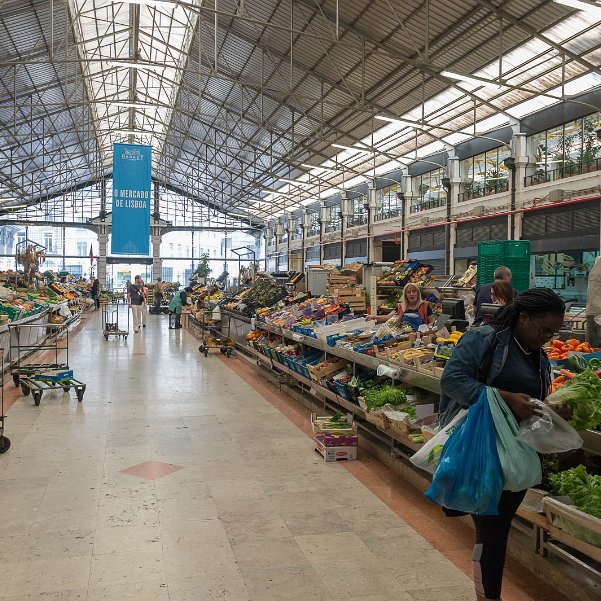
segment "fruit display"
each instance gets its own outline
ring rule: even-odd
[[[431,265],[425,264],[413,259],[409,259],[395,262],[394,266],[380,278],[376,281],[378,286],[404,286],[408,283],[414,283],[421,287],[427,287],[434,281],[435,277],[432,273],[433,269]]]
[[[476,286],[477,280],[477,265],[472,263],[468,268],[464,274],[455,282],[454,286],[468,288]]]

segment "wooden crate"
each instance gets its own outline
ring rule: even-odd
[[[317,366],[309,365],[307,367],[310,374],[312,380],[319,382],[326,378],[330,375],[340,371],[344,369],[348,364],[347,360],[339,359],[334,362],[324,367],[318,368]]]
[[[383,414],[374,414],[366,411],[365,415],[367,421],[375,425],[383,430],[389,429],[390,422],[387,417]]]
[[[601,539],[601,519],[592,516],[550,497],[543,497],[543,507],[547,520],[547,527],[552,537],[586,555],[596,561],[601,563],[601,548],[581,539],[583,530]]]
[[[356,285],[357,279],[355,275],[347,276],[335,274],[328,274],[328,281],[329,285],[337,284],[348,285]]]

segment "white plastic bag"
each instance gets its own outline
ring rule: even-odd
[[[559,453],[580,448],[583,444],[583,440],[575,429],[549,407],[539,400],[533,399],[543,414],[542,416],[534,416],[522,422],[516,438],[543,454]]]
[[[461,409],[455,417],[445,428],[440,431],[409,459],[416,467],[433,474],[436,469],[444,446],[451,434],[461,422],[467,414],[467,409]]]

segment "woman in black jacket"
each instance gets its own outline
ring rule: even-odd
[[[540,413],[531,399],[545,399],[550,383],[550,368],[543,346],[551,340],[563,324],[565,305],[561,298],[548,288],[525,290],[498,313],[495,323],[472,329],[464,335],[454,350],[441,378],[441,424],[448,424],[462,407],[466,407],[476,402],[484,386],[497,388],[501,397],[519,421]],[[472,558],[474,581],[478,601],[493,600],[500,601],[501,590],[507,543],[512,520],[525,495],[526,490],[514,492],[504,489],[498,503],[498,515],[472,515],[476,531],[476,541]],[[447,516],[466,515],[445,508]]]

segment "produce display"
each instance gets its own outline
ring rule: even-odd
[[[279,301],[287,297],[288,293],[285,287],[274,278],[266,275],[257,278],[257,279],[251,287],[242,291],[236,296],[224,299],[223,306],[224,308],[250,317],[256,313],[260,308],[271,307]]]
[[[569,416],[569,423],[578,431],[597,428],[601,422],[601,379],[597,373],[588,368],[579,373],[572,374],[566,370],[562,370],[567,378],[567,382],[548,396],[546,400],[548,405],[561,415]]]
[[[570,339],[566,341],[554,340],[549,343],[548,356],[549,360],[562,360],[567,359],[570,352],[589,353],[594,352],[589,343],[580,341],[575,339]]]
[[[411,259],[394,262],[394,266],[381,277],[377,281],[377,285],[382,286],[390,285],[391,286],[403,286],[410,282],[414,283],[421,287],[427,287],[435,280],[435,276],[432,274],[433,266]]]
[[[472,263],[468,268],[464,274],[455,282],[454,286],[468,288],[476,286],[477,282],[477,265]]]

